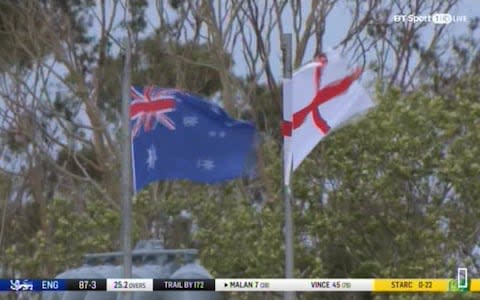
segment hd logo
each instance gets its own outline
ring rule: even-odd
[[[461,287],[459,287],[458,282],[458,281],[453,279],[449,281],[449,284],[448,288],[449,292],[461,292],[461,293],[470,291],[469,290],[470,283],[469,279],[468,282],[462,282]]]

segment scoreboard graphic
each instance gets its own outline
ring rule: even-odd
[[[274,278],[268,279],[235,278],[225,279],[151,279],[136,278],[88,279],[0,279],[0,292],[31,292],[54,291],[95,291],[122,292],[175,291],[208,291],[231,292],[266,292],[270,291],[280,292],[285,291],[308,292],[371,292],[394,293],[442,293],[446,292],[459,293],[475,293],[480,292],[480,279],[469,279],[467,268],[459,268],[455,279],[426,278],[420,279],[399,278],[381,279],[293,279]]]

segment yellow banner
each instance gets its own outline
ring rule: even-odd
[[[480,279],[471,279],[470,284],[470,292],[480,292]]]
[[[448,292],[450,279],[375,279],[373,291],[376,292]]]

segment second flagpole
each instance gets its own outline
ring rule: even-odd
[[[293,238],[294,234],[293,229],[292,203],[292,192],[290,186],[291,160],[288,158],[284,160],[284,176],[282,185],[283,187],[284,209],[284,219],[285,255],[285,278],[293,278],[294,272],[294,251]],[[283,56],[283,71],[284,87],[287,81],[289,85],[292,77],[292,33],[282,34],[282,42],[281,40]],[[285,107],[285,103],[291,100],[285,91],[289,89],[284,88],[284,94],[281,96],[288,101],[283,101],[284,105],[283,110],[291,113],[290,109]],[[284,292],[284,300],[293,300],[295,296],[294,292]],[[290,154],[290,149],[287,149],[284,141],[283,153],[284,151],[284,157],[288,157]]]
[[[131,33],[128,22],[130,21],[128,18],[130,6],[129,0],[125,1],[125,22],[127,29],[127,38],[125,50],[125,56],[122,83],[122,139],[121,186],[122,210],[122,228],[121,232],[123,255],[123,278],[132,278],[132,240],[131,236],[132,228],[132,195],[131,155],[129,106],[130,102],[131,70],[131,54],[132,50],[131,39]],[[132,299],[132,293],[124,291],[122,299],[127,300]]]

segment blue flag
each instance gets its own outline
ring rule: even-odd
[[[162,180],[179,180],[183,179],[201,183],[215,183],[229,180],[251,174],[254,155],[254,145],[255,127],[250,123],[233,119],[222,109],[216,104],[202,100],[198,97],[179,90],[153,87],[131,87],[131,94],[130,114],[131,126],[133,178],[135,193],[151,182]]]

